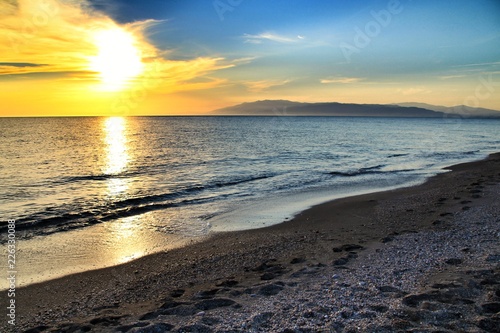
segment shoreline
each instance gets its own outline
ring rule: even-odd
[[[69,332],[69,325],[105,331],[131,323],[158,325],[163,318],[177,328],[195,323],[209,327],[220,327],[223,323],[203,324],[208,312],[225,311],[239,313],[259,302],[261,298],[267,300],[285,293],[280,291],[295,288],[291,284],[296,283],[301,289],[312,276],[321,275],[331,269],[343,271],[363,260],[367,253],[391,243],[397,237],[429,231],[445,231],[451,228],[455,218],[495,199],[483,196],[487,189],[495,187],[500,181],[500,153],[489,155],[486,160],[461,164],[446,168],[452,171],[434,176],[421,185],[339,199],[315,206],[297,215],[292,220],[264,228],[215,234],[204,241],[171,251],[153,254],[119,266],[85,272],[21,288],[17,291],[18,315],[18,328],[27,329],[37,327],[40,332],[56,327]],[[140,326],[132,326],[128,331],[138,330]],[[245,293],[248,288],[254,292]],[[1,306],[6,302],[2,297]]]
[[[124,223],[129,218],[123,218],[109,223],[105,222],[74,229],[41,235],[33,234],[27,239],[20,236],[18,253],[22,255],[23,260],[18,261],[17,269],[24,272],[16,282],[18,287],[41,283],[71,275],[93,270],[113,267],[149,255],[183,247],[192,243],[203,241],[219,232],[240,231],[258,229],[283,223],[291,219],[299,213],[317,205],[339,199],[409,187],[421,184],[431,177],[389,185],[351,187],[349,191],[336,189],[333,193],[331,189],[323,188],[279,196],[270,203],[268,199],[261,198],[239,206],[235,209],[224,212],[207,221],[211,228],[207,233],[198,235],[171,235],[147,230],[139,219]],[[59,253],[69,253],[61,264],[58,260]],[[0,291],[7,291],[8,285],[5,281],[0,283]],[[120,233],[121,224],[126,224],[124,233]],[[245,221],[239,224],[233,221]],[[101,238],[101,234],[110,236]],[[435,176],[441,172],[436,171]]]

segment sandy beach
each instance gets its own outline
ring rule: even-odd
[[[499,332],[500,325],[500,154],[492,154],[487,160],[457,165],[419,186],[341,199],[316,206],[281,224],[261,229],[216,234],[204,241],[178,249],[152,255],[115,267],[91,271],[21,288],[16,291],[16,326],[9,325],[5,317],[1,324],[1,332],[308,332],[391,332],[402,331],[425,332]],[[1,308],[7,308],[6,298],[2,297]]]

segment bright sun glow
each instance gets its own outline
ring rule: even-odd
[[[141,60],[141,55],[133,35],[123,29],[113,28],[114,29],[102,30],[95,33],[94,40],[98,50],[97,56],[92,57],[90,61],[90,69],[99,73],[102,81],[102,90],[109,91],[116,91],[124,88],[136,77],[142,73],[144,66]]]

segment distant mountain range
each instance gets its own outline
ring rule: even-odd
[[[286,100],[263,100],[254,102],[245,103],[212,111],[208,114],[215,115],[244,116],[346,116],[369,117],[395,117],[418,118],[435,118],[452,117],[475,118],[500,118],[500,111],[478,108],[472,108],[465,106],[448,107],[419,103],[405,103],[385,105],[371,104],[350,104],[330,102],[331,103],[308,103],[294,102]]]

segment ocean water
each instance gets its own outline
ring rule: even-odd
[[[5,245],[8,218],[16,220],[16,238],[19,244],[20,263],[33,273],[25,281],[34,281],[40,258],[56,259],[73,272],[123,262],[145,254],[178,246],[190,239],[206,235],[213,231],[253,228],[280,222],[308,206],[333,198],[419,183],[450,165],[484,158],[489,153],[500,151],[500,120],[301,117],[147,117],[105,118],[84,118],[0,118],[0,241]],[[100,258],[96,259],[94,251],[99,251]]]

